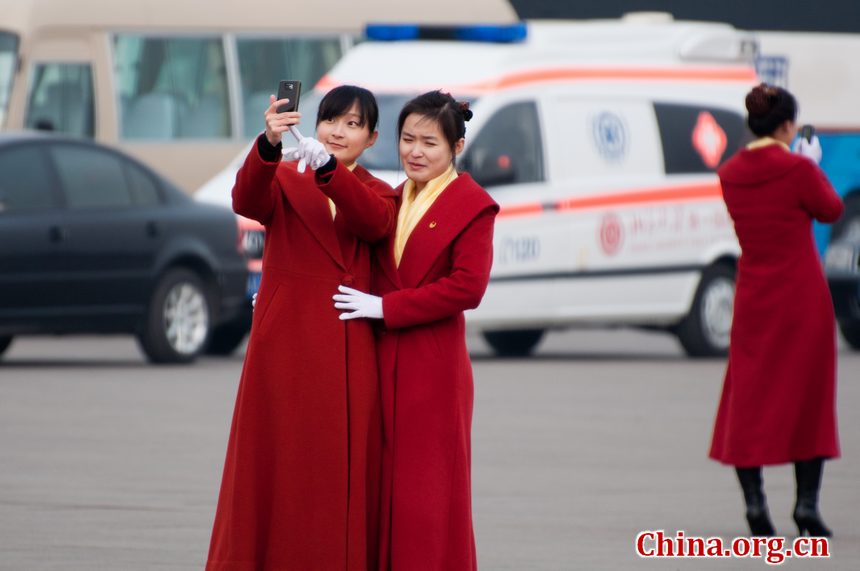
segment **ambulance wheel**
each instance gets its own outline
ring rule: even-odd
[[[689,313],[675,328],[675,332],[687,355],[693,357],[716,357],[726,355],[728,351],[735,292],[735,269],[727,264],[715,264],[706,269],[703,273]]]
[[[138,336],[139,344],[149,360],[154,363],[189,363],[196,359],[205,348],[211,333],[212,325],[212,303],[206,287],[200,277],[192,271],[182,268],[174,268],[167,271],[159,281],[152,295],[143,326]]]
[[[4,352],[8,349],[11,344],[13,340],[13,336],[0,336],[0,356],[2,356]]]
[[[487,342],[498,356],[514,357],[530,355],[542,338],[545,332],[544,330],[511,330],[509,331],[487,331],[483,332],[483,336]]]
[[[850,320],[839,320],[839,328],[843,336],[849,345],[851,347],[856,350],[860,350],[860,319],[854,319]]]

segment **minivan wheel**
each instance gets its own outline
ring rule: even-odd
[[[155,289],[150,302],[142,331],[138,336],[139,343],[149,360],[154,363],[187,363],[193,361],[204,349],[211,333],[212,323],[210,300],[205,287],[199,276],[189,270],[181,269],[171,269],[162,276]]]
[[[0,336],[0,356],[2,356],[9,347],[13,340],[13,336]]]
[[[677,326],[675,331],[681,344],[688,356],[695,357],[711,357],[724,356],[728,352],[735,294],[735,269],[727,265],[717,264],[707,268],[703,273],[689,313]]]
[[[544,335],[545,330],[536,330],[483,331],[483,336],[497,355],[514,357],[519,356],[527,356],[531,354]]]

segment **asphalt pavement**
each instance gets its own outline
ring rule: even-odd
[[[637,533],[648,530],[728,539],[746,534],[742,499],[732,470],[708,460],[706,455],[724,369],[723,360],[686,360],[671,337],[636,332],[587,330],[551,334],[532,359],[493,359],[480,339],[470,338],[476,379],[473,455],[474,516],[481,570],[770,569],[763,559],[641,559],[634,550]],[[203,569],[242,358],[204,359],[190,367],[155,367],[146,364],[130,337],[73,337],[18,339],[0,364],[0,571],[171,570]],[[828,559],[786,559],[779,569],[860,570],[860,354],[841,346],[839,360],[839,417],[843,458],[826,464],[820,511],[835,533]],[[790,517],[795,489],[790,465],[765,469],[766,490],[777,531],[793,540],[796,530]]]

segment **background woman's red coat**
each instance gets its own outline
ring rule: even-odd
[[[477,568],[471,512],[471,428],[473,401],[472,370],[465,342],[463,311],[478,306],[486,288],[492,261],[492,239],[494,219],[498,208],[486,192],[463,173],[443,191],[413,231],[405,247],[399,268],[393,262],[393,237],[377,248],[373,293],[382,295],[385,325],[378,337],[378,346],[384,421],[381,569],[400,571],[443,570],[471,570]]]
[[[746,467],[839,456],[835,407],[836,332],[832,302],[811,231],[811,219],[833,223],[842,213],[842,203],[820,169],[808,159],[774,145],[752,150],[741,150],[719,170],[725,200],[741,246],[728,366],[716,419],[710,456],[727,464]]]
[[[239,173],[233,193],[234,210],[266,225],[262,280],[238,393],[209,556],[208,571],[247,570],[363,570],[377,566],[381,416],[374,340],[370,324],[366,320],[341,321],[331,299],[340,283],[366,290],[370,287],[370,246],[356,238],[374,242],[392,230],[395,222],[393,190],[358,166],[352,174],[339,164],[327,184],[316,185],[312,171],[300,175],[290,163],[264,163],[255,146]],[[326,198],[321,188],[335,200],[339,210],[334,225]]]

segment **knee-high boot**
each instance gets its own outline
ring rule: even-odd
[[[832,537],[832,532],[822,521],[818,511],[818,499],[823,469],[823,458],[816,459],[794,463],[797,489],[796,502],[793,514],[793,518],[798,527],[799,535],[807,533],[811,536],[820,537]]]
[[[742,489],[746,507],[746,516],[752,536],[774,536],[776,532],[771,522],[763,489],[762,474],[761,466],[748,468],[736,468],[737,475]]]

